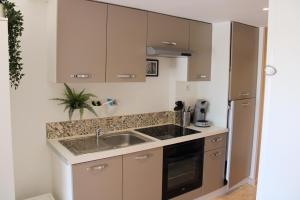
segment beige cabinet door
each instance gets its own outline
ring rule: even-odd
[[[212,25],[207,23],[200,22],[194,21],[190,21],[190,35],[189,46],[192,53],[192,56],[188,58],[188,81],[210,81],[211,79],[211,66],[212,44]]]
[[[57,23],[57,56],[56,81],[60,83],[67,82],[105,82],[106,51],[106,32],[107,10],[107,4],[100,3],[92,1],[80,0],[58,0]]]
[[[152,47],[174,48],[179,49],[188,50],[189,44],[189,20],[184,19],[156,13],[148,12],[148,33],[147,46]]]
[[[225,148],[221,148],[219,149],[214,150],[206,152],[205,151],[204,158],[203,181],[203,194],[207,194],[216,190],[224,186],[224,181],[225,177],[224,172],[225,174],[225,164],[226,152]]]
[[[81,164],[77,164],[72,166],[73,181],[73,190],[74,200],[122,200],[122,156],[118,156],[120,157],[116,157],[95,161],[89,162]]]
[[[256,96],[256,88],[258,61],[258,50],[259,30],[258,28],[250,26],[235,22],[232,23],[231,54],[230,81],[230,100],[235,100],[239,99],[252,98]]]
[[[141,82],[145,81],[146,59],[146,47],[147,25],[147,15],[146,11],[137,10],[113,5],[109,5],[108,10],[108,24],[107,57],[107,61],[106,82]]]
[[[249,177],[251,164],[252,150],[252,144],[254,127],[255,113],[255,99],[250,99],[248,100],[239,100],[234,102],[232,106],[233,108],[232,140],[231,153],[230,169],[229,186],[231,187],[235,185],[244,179]]]
[[[163,158],[163,152],[162,147],[158,149],[150,150],[131,154],[123,156],[123,200],[161,200],[162,196],[162,180]]]

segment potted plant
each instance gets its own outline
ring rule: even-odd
[[[90,99],[93,97],[97,97],[93,94],[89,93],[85,93],[85,90],[80,91],[82,92],[77,92],[73,89],[72,89],[66,84],[64,84],[65,88],[64,94],[64,98],[55,98],[50,100],[53,100],[60,101],[59,105],[64,105],[65,107],[65,111],[69,110],[68,111],[69,116],[69,120],[71,120],[74,113],[74,111],[78,110],[80,114],[80,119],[82,119],[84,112],[84,110],[87,110],[91,112],[96,116],[97,116],[97,114],[90,103]]]
[[[24,29],[23,26],[23,16],[21,12],[21,11],[15,9],[16,5],[13,3],[7,0],[0,0],[0,17],[4,17],[8,19],[8,31],[9,53],[9,72],[11,87],[17,89],[20,83],[20,82],[24,75],[23,70],[23,66],[20,47],[21,49],[21,43],[20,38],[22,35]]]

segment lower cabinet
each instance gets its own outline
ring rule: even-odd
[[[78,164],[72,166],[73,196],[73,200],[161,200],[162,194],[162,179],[163,157],[163,151],[161,147],[157,149],[154,149],[121,156]]]
[[[116,157],[94,161],[80,164],[73,165],[72,169],[73,183],[73,199],[76,200],[122,200],[122,156]]]
[[[54,189],[54,194],[57,199],[66,200],[156,200],[161,200],[162,196],[163,157],[163,148],[157,148],[130,154],[73,165],[66,165],[59,157],[55,158],[55,163],[54,182],[56,183]],[[227,133],[222,134],[206,138],[205,143],[206,146],[204,155],[203,178],[202,187],[174,198],[171,200],[191,200],[214,191],[224,186],[224,177],[226,153],[226,141]]]
[[[216,190],[220,188],[224,185],[225,167],[226,152],[225,147],[224,148],[220,148],[218,149],[205,152],[204,157],[203,181],[202,195],[207,194]]]
[[[162,179],[163,157],[163,151],[160,147],[159,149],[150,150],[131,154],[125,155],[123,158],[123,200],[161,200],[162,196]]]

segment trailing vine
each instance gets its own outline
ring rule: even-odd
[[[21,12],[21,11],[15,9],[15,4],[7,0],[0,0],[0,2],[3,6],[4,17],[8,18],[8,32],[9,54],[9,72],[11,87],[17,89],[23,76],[24,76],[24,73],[22,73],[23,67],[21,66],[23,66],[20,47],[21,47],[20,42],[21,44],[20,38],[24,29],[23,26],[23,16]]]

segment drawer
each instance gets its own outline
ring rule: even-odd
[[[208,151],[224,147],[226,146],[227,137],[227,133],[223,133],[223,134],[216,135],[205,138],[205,151]]]

